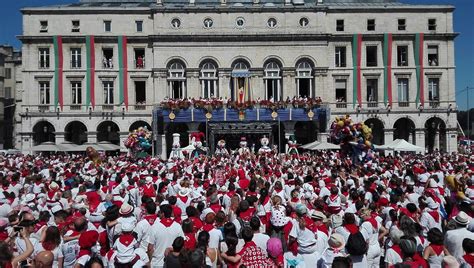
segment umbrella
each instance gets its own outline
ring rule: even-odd
[[[62,150],[53,142],[45,142],[31,148],[31,151],[36,152],[54,152]]]
[[[98,146],[102,147],[105,151],[114,151],[119,150],[122,148],[118,145],[113,144],[108,141],[102,141],[98,143]]]
[[[326,142],[321,142],[307,149],[312,150],[339,150],[341,146]]]

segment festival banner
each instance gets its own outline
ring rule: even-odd
[[[86,39],[86,107],[88,108],[90,104],[94,110],[95,106],[95,41],[94,36],[87,36]]]
[[[120,104],[125,104],[126,109],[128,110],[128,70],[127,47],[127,36],[118,36],[118,50],[119,72],[119,96]]]
[[[390,33],[385,33],[384,36],[383,49],[384,71],[384,103],[387,107],[387,103],[389,104],[388,105],[392,106],[392,34]]]
[[[416,69],[417,87],[416,105],[419,106],[419,105],[424,106],[424,67],[423,63],[424,47],[424,34],[422,33],[417,33],[415,36],[414,54],[415,60]]]
[[[59,105],[61,110],[63,110],[63,48],[62,37],[60,36],[55,36],[53,37],[54,49],[54,54],[55,68],[54,72],[55,100],[55,109],[57,109],[59,103]]]
[[[353,37],[352,46],[353,68],[353,108],[355,108],[356,103],[356,101],[360,107],[362,103],[361,92],[361,53],[362,39],[362,35],[360,34],[354,34]]]

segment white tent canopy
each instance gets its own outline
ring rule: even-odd
[[[57,145],[53,142],[44,142],[36,146],[33,146],[30,150],[34,152],[53,152],[60,151],[60,150]]]
[[[332,143],[315,141],[316,142],[314,142],[301,146],[301,148],[309,150],[339,150],[341,146],[333,144]]]
[[[424,152],[424,148],[412,144],[403,139],[396,139],[396,140],[388,144],[378,147],[378,149],[387,150],[399,151],[418,152]]]

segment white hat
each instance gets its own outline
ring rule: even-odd
[[[145,180],[146,180],[147,183],[151,183],[153,180],[154,179],[150,176],[147,176]]]
[[[426,183],[428,180],[428,176],[425,174],[420,174],[418,177],[419,181],[422,183]]]
[[[207,215],[211,213],[215,213],[212,209],[208,208],[207,208],[205,209],[204,209],[200,216],[200,218],[203,222],[204,221]]]
[[[219,191],[223,192],[227,192],[228,190],[227,186],[225,185],[224,185],[220,187]]]
[[[120,216],[121,215],[125,215],[129,214],[133,211],[133,207],[127,203],[123,203],[119,211]]]
[[[121,224],[121,228],[123,232],[132,232],[135,227],[135,225],[130,221],[126,221]]]
[[[54,214],[59,211],[63,209],[62,208],[60,205],[56,205],[51,208],[51,213]]]
[[[461,225],[468,225],[469,223],[469,216],[464,212],[462,211],[458,213],[454,219],[455,222]]]
[[[25,198],[25,203],[29,203],[35,200],[36,198],[36,196],[34,194],[30,193],[26,195]]]
[[[190,192],[188,188],[181,188],[178,193],[178,195],[183,196],[183,197],[188,195]]]
[[[49,189],[51,190],[55,190],[59,189],[59,185],[55,182],[53,182],[49,185]]]

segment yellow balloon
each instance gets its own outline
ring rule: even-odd
[[[367,147],[371,147],[371,142],[367,140],[366,139],[365,144]]]
[[[339,127],[343,127],[344,126],[344,122],[345,121],[341,120],[337,122],[337,124]]]

